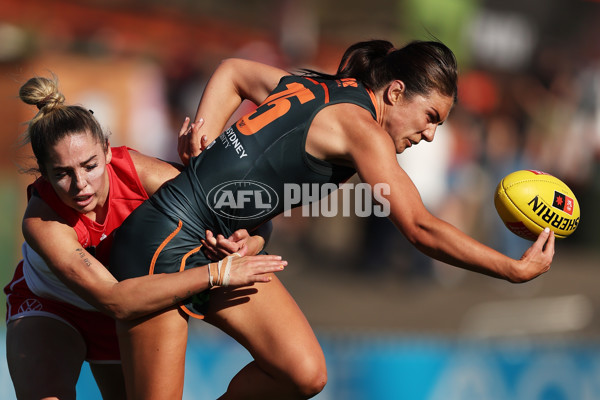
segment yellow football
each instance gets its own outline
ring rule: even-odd
[[[494,200],[496,209],[501,219],[509,230],[524,239],[535,240],[545,227],[549,227],[555,234],[555,238],[565,238],[574,232],[580,222],[580,209],[577,199],[569,187],[559,179],[549,174],[533,170],[521,170],[512,173],[503,178],[497,187]]]

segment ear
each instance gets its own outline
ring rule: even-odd
[[[107,147],[106,158],[106,164],[109,164],[112,158],[112,153],[111,148],[109,143],[107,141],[108,149]]]
[[[393,80],[389,86],[386,92],[386,100],[392,104],[393,104],[401,100],[403,94],[405,90],[405,85],[403,81],[399,80]]]

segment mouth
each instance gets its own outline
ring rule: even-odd
[[[410,139],[407,139],[407,148],[409,148],[413,146],[413,145],[417,145],[419,143],[417,142],[416,142]]]
[[[76,204],[80,207],[84,207],[91,203],[93,196],[92,194],[88,195],[80,195],[73,198]]]

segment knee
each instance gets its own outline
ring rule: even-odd
[[[314,374],[308,379],[302,382],[301,386],[298,386],[298,390],[302,397],[308,399],[320,393],[324,388],[327,382],[327,373],[324,369],[323,371]]]
[[[325,361],[324,359],[315,357],[306,357],[303,361],[297,364],[294,372],[293,381],[293,385],[302,398],[310,398],[320,393],[324,388],[327,382],[327,371]]]

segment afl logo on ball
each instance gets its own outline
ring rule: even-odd
[[[235,180],[223,183],[210,190],[207,196],[207,201],[210,208],[218,215],[231,219],[250,220],[263,218],[275,210],[279,202],[278,196],[274,189],[267,185],[256,181]]]

